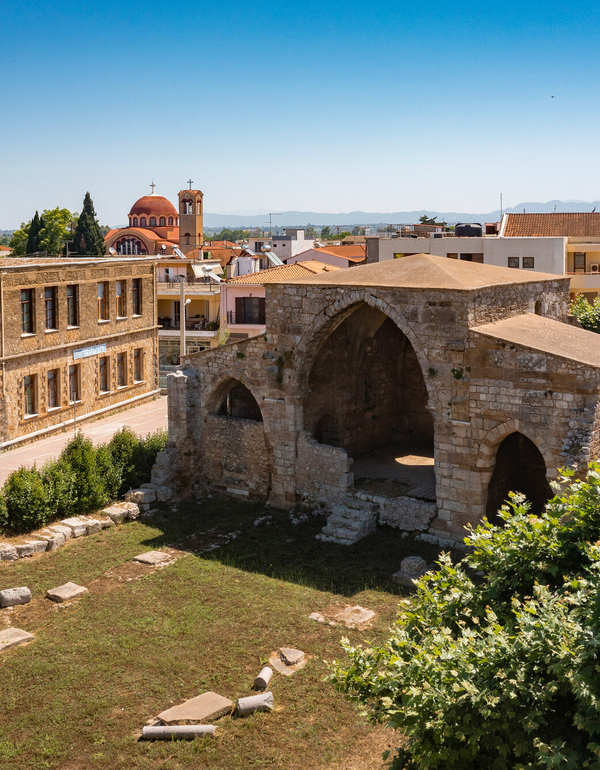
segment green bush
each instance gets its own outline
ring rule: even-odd
[[[50,461],[43,466],[40,472],[43,484],[46,488],[52,517],[61,518],[66,518],[72,515],[77,508],[78,495],[77,480],[73,469],[60,457],[58,460]]]
[[[139,487],[142,483],[146,483],[150,481],[152,467],[156,459],[157,454],[164,448],[168,439],[167,431],[159,430],[143,438],[136,436],[130,428],[124,427],[121,431],[117,432],[109,442],[108,447],[112,455],[114,464],[121,469],[122,480],[119,492],[123,495],[130,489]]]
[[[45,525],[52,517],[48,489],[44,484],[40,473],[35,465],[30,468],[22,467],[10,475],[5,484],[3,489],[6,502],[7,527],[16,532],[24,532]]]
[[[97,451],[94,447],[92,441],[80,433],[67,444],[61,455],[61,460],[69,465],[75,477],[78,498],[74,507],[74,513],[83,513],[103,506],[108,502],[109,497],[102,471],[106,471],[105,462],[97,463]]]
[[[5,498],[3,494],[0,494],[0,532],[8,527],[8,512]]]
[[[584,295],[578,294],[572,304],[570,310],[571,314],[575,316],[583,328],[600,334],[600,297],[595,297],[592,304],[588,302]]]
[[[413,603],[407,600],[389,639],[380,646],[354,648],[343,642],[350,662],[336,664],[331,679],[352,698],[367,705],[372,717],[402,731],[409,743],[395,755],[392,767],[427,770],[523,770],[531,768],[600,769],[600,471],[594,464],[585,481],[572,482],[571,473],[565,473],[555,496],[542,516],[532,516],[522,496],[513,494],[511,508],[503,507],[504,528],[484,522],[466,539],[474,551],[455,567],[447,554],[441,558],[439,571],[420,579]]]

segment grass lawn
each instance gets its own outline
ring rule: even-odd
[[[344,635],[354,642],[382,639],[395,616],[400,590],[390,582],[403,557],[418,554],[433,562],[439,550],[386,527],[350,548],[314,540],[324,521],[315,517],[294,527],[287,513],[274,512],[256,504],[216,498],[193,504],[179,503],[176,514],[167,508],[152,519],[119,526],[90,537],[72,541],[59,552],[0,566],[0,588],[29,585],[35,598],[29,605],[0,611],[0,629],[10,624],[36,634],[33,643],[0,654],[0,767],[15,770],[62,767],[66,770],[154,768],[281,768],[365,770],[382,767],[381,752],[398,741],[398,736],[385,728],[373,728],[344,697],[323,681],[328,661],[340,656],[339,640]],[[217,721],[217,737],[190,742],[144,743],[136,741],[145,722],[167,707],[211,689],[234,700],[250,693],[252,681],[273,650],[285,645],[300,648],[311,656],[306,667],[289,678],[275,674],[270,686],[275,696],[275,712],[238,719],[227,716]],[[378,612],[374,628],[362,632],[309,621],[308,614],[340,602],[363,605]],[[127,564],[137,553],[177,543],[184,555],[164,569],[130,568]],[[55,605],[43,598],[46,590],[68,581],[86,585],[90,592],[68,606]],[[207,553],[193,553],[199,543],[234,530],[240,533],[225,546]],[[270,522],[254,526],[255,518],[270,514]],[[197,534],[215,527],[219,529],[208,535]]]

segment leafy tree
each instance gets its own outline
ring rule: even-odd
[[[437,216],[435,217],[428,217],[427,215],[423,215],[419,218],[419,222],[422,224],[431,225],[435,225],[439,224],[437,221]]]
[[[409,741],[395,756],[392,767],[419,770],[517,770],[551,768],[572,770],[600,768],[600,666],[600,465],[592,464],[585,481],[572,481],[572,472],[566,472],[554,486],[557,494],[541,516],[532,516],[522,495],[511,494],[511,506],[501,509],[504,527],[496,527],[485,521],[465,540],[474,550],[455,567],[448,555],[442,555],[438,571],[419,580],[414,602],[407,601],[391,635],[382,645],[354,648],[343,642],[351,662],[337,665],[331,677],[338,687],[369,708],[372,717],[402,731]]]
[[[15,256],[23,256],[37,252],[45,252],[52,257],[62,252],[64,242],[70,238],[70,225],[77,215],[64,208],[57,207],[51,210],[44,210],[40,218],[37,213],[30,222],[22,224],[20,228],[14,233],[9,245],[12,249]],[[35,235],[36,223],[36,217],[38,218],[39,230],[37,238],[30,243],[30,229]]]
[[[12,250],[13,255],[18,256],[24,256],[27,252],[27,245],[30,223],[22,223],[20,228],[14,232],[8,244]]]
[[[210,237],[210,241],[229,241],[233,242],[249,238],[251,234],[249,230],[222,228],[220,232],[216,233]]]
[[[40,220],[37,210],[29,226],[26,247],[26,254],[31,255],[39,251],[40,239],[40,232],[44,224],[43,216]]]
[[[83,209],[78,219],[77,224],[73,238],[73,248],[74,252],[81,256],[99,256],[104,255],[105,251],[104,238],[98,222],[90,194],[87,191],[83,202]]]
[[[588,302],[584,295],[578,294],[572,304],[570,310],[571,314],[575,316],[583,328],[600,334],[600,297],[595,297],[592,305]]]

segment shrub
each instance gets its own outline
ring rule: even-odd
[[[3,494],[0,494],[0,532],[8,528],[8,513],[7,509],[6,500]]]
[[[85,512],[101,507],[107,503],[109,498],[105,481],[102,475],[102,471],[106,471],[105,461],[97,462],[97,451],[90,440],[80,433],[67,444],[61,455],[61,459],[70,466],[75,477],[78,493],[78,498],[74,507],[74,512],[78,513]]]
[[[29,468],[22,467],[10,475],[4,485],[4,492],[6,508],[7,528],[17,532],[24,532],[45,525],[52,517],[48,491],[36,466]]]
[[[600,298],[595,297],[592,304],[588,302],[584,295],[578,294],[572,304],[570,310],[571,314],[575,316],[583,328],[600,334]]]
[[[142,484],[150,481],[152,467],[155,463],[157,454],[164,448],[168,439],[167,431],[159,430],[143,438],[136,436],[130,428],[125,427],[114,435],[108,446],[115,464],[121,469],[122,477],[120,493],[123,494],[132,488],[138,487]]]
[[[44,485],[46,489],[52,517],[63,518],[71,516],[77,510],[78,493],[76,476],[70,465],[61,458],[57,460],[50,461],[43,466],[40,473]]]
[[[530,515],[528,505],[519,494],[502,510],[503,528],[484,522],[466,539],[474,551],[455,567],[447,554],[441,557],[439,570],[420,579],[413,604],[408,601],[390,636],[383,645],[352,648],[344,641],[350,664],[336,664],[331,679],[354,699],[368,706],[372,718],[404,731],[409,743],[395,755],[392,767],[420,770],[523,770],[527,768],[600,768],[600,571],[600,468],[593,464],[585,481],[572,482],[570,473],[563,475],[558,493],[541,516]]]

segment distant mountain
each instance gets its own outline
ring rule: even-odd
[[[423,209],[414,211],[376,212],[353,211],[346,213],[323,213],[308,211],[284,211],[272,225],[279,227],[298,227],[310,224],[318,226],[341,226],[399,224],[412,224],[419,221],[420,216],[437,217],[438,221],[445,221],[449,224],[460,222],[491,222],[498,221],[500,217],[500,210],[482,213],[441,212]],[[526,202],[504,209],[504,213],[520,213],[524,210],[528,213],[573,212],[592,211],[594,207],[600,212],[600,200],[590,202],[553,200],[545,203],[535,202]],[[260,227],[264,229],[268,221],[268,214],[251,215],[235,214],[228,215],[204,213],[204,225],[209,228],[249,228]]]

